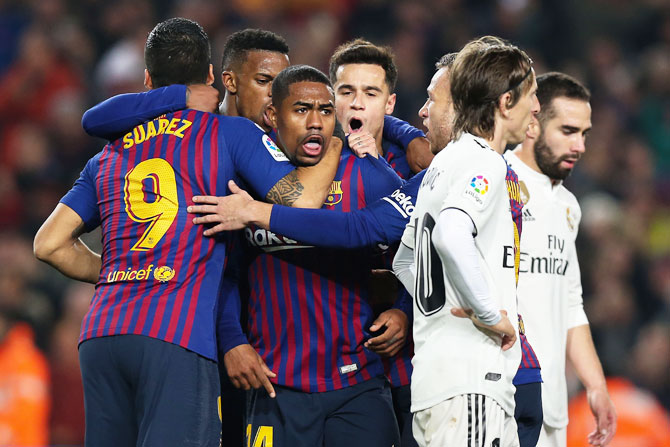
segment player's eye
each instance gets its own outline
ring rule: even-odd
[[[329,108],[325,109],[323,109],[321,110],[322,114],[327,115],[331,115],[333,112],[333,110]]]
[[[341,91],[340,94],[342,96],[349,96],[353,93],[350,91]]]
[[[257,83],[261,85],[265,85],[269,83],[271,81],[268,79],[259,79],[258,78]]]
[[[300,114],[302,114],[307,112],[307,108],[305,107],[300,107],[295,110],[295,111]]]
[[[377,95],[375,93],[371,92],[367,92],[366,95],[369,97],[376,97]]]

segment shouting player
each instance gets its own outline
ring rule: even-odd
[[[325,194],[324,174],[277,161],[274,148],[263,133],[248,120],[216,116],[194,110],[185,110],[142,124],[111,143],[88,162],[75,186],[61,201],[35,237],[35,255],[70,277],[98,284],[83,325],[80,340],[80,361],[85,394],[87,446],[150,445],[219,445],[220,431],[216,402],[219,386],[216,359],[214,318],[221,273],[227,254],[225,241],[206,240],[185,213],[192,194],[226,194],[228,179],[244,178],[261,197],[279,198],[286,204],[319,203]],[[158,24],[149,35],[145,49],[145,84],[151,88],[177,83],[213,83],[208,37],[197,23],[184,19],[171,19]],[[104,250],[101,257],[90,251],[78,237],[101,224]],[[326,168],[339,158],[335,152],[320,169]]]

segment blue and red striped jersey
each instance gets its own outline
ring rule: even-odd
[[[102,269],[89,310],[83,320],[80,342],[96,337],[123,334],[140,334],[174,343],[211,359],[216,359],[215,319],[222,275],[227,254],[227,235],[217,239],[203,237],[202,227],[194,225],[186,210],[194,195],[223,195],[228,193],[227,180],[241,177],[263,198],[276,182],[295,168],[290,163],[279,161],[274,146],[260,128],[246,119],[226,117],[185,109],[136,126],[122,137],[112,142],[90,160],[73,188],[61,201],[80,215],[89,229],[102,225]]]
[[[509,165],[505,159],[507,169],[506,180],[509,194],[511,216],[514,223],[515,234],[514,237],[515,244],[514,249],[515,260],[514,264],[515,268],[515,273],[517,284],[519,277],[520,247],[520,241],[523,221],[522,219],[523,203],[520,197],[520,189],[517,174]],[[539,362],[535,353],[526,336],[522,317],[519,313],[518,317],[519,329],[519,338],[522,354],[522,359],[517,372],[513,380],[513,385],[520,385],[530,383],[542,382]]]
[[[368,281],[374,254],[372,250],[342,250],[313,247],[272,232],[254,227],[246,229],[247,239],[254,251],[249,270],[249,283],[250,287],[248,337],[251,343],[277,377],[271,380],[275,383],[309,392],[324,392],[350,386],[383,374],[382,364],[378,355],[364,348],[363,344],[370,336],[368,330],[374,320],[372,310],[368,302]],[[369,157],[359,159],[345,145],[340,162],[324,209],[347,212],[362,208],[389,193],[399,186],[401,181],[384,160]]]
[[[382,145],[384,153],[384,158],[395,172],[403,179],[410,179],[414,174],[411,170],[407,160],[405,149],[387,140],[383,140]]]

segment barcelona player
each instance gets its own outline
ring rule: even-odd
[[[288,204],[309,204],[322,202],[324,174],[303,167],[296,171],[260,129],[245,119],[223,117],[188,109],[139,125],[107,146],[87,163],[79,179],[35,236],[35,255],[73,278],[96,283],[96,292],[81,328],[80,357],[86,404],[86,445],[219,445],[220,431],[216,400],[218,393],[214,316],[218,304],[216,298],[221,282],[220,267],[226,261],[227,240],[205,239],[187,216],[186,207],[192,194],[226,194],[228,179],[244,178],[260,196]],[[197,23],[184,19],[171,19],[158,24],[147,38],[145,82],[149,88],[176,83],[213,83],[208,37]],[[100,257],[81,243],[80,234],[102,225],[103,253]],[[323,128],[322,147],[328,146],[335,119],[331,118]],[[327,169],[340,157],[329,151],[319,169]]]

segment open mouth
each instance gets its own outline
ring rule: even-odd
[[[350,121],[349,125],[350,129],[350,132],[355,132],[361,129],[363,124],[361,120],[357,118],[352,118]]]
[[[323,146],[323,138],[321,135],[315,134],[306,138],[303,142],[302,146],[304,151],[306,155],[311,156],[317,156],[321,153]]]

